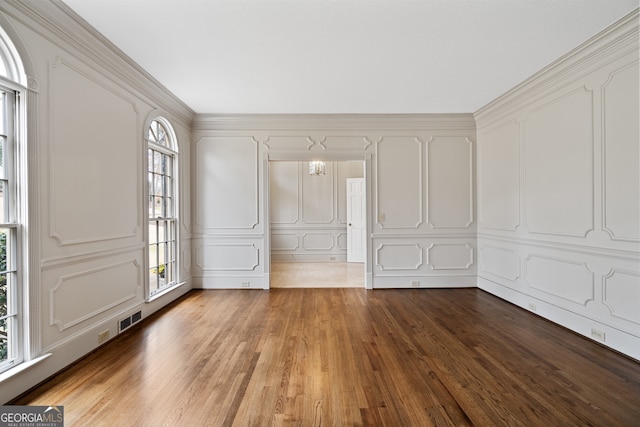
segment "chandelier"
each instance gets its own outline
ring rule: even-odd
[[[312,161],[310,162],[309,163],[309,174],[312,175],[325,175],[325,162],[323,161]]]

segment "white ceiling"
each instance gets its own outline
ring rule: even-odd
[[[63,0],[75,11],[194,110],[199,113],[437,113],[474,112],[636,8],[639,0],[260,0]]]

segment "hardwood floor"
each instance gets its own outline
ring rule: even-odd
[[[269,291],[193,291],[172,306],[147,319],[44,384],[11,403],[27,405],[64,405],[66,426],[250,426],[288,425],[311,426],[606,426],[638,426],[640,421],[640,364],[596,344],[477,289],[388,290],[336,289],[273,289]]]

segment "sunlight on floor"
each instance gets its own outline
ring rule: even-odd
[[[272,288],[364,288],[364,263],[328,262],[316,262],[312,263],[304,262],[275,262],[271,264],[270,284]]]

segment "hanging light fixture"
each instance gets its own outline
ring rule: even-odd
[[[325,162],[323,161],[312,161],[310,162],[309,163],[309,174],[312,175],[325,175]]]

